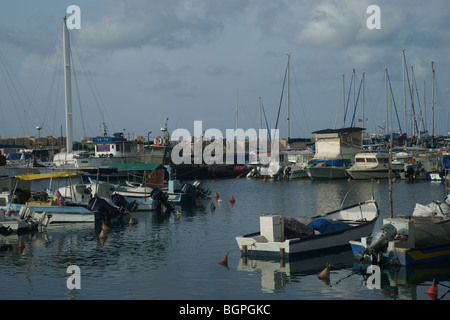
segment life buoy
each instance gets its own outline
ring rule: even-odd
[[[154,139],[154,144],[157,145],[161,145],[162,139],[161,141],[161,136],[160,138],[159,136]]]

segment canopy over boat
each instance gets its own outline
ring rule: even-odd
[[[48,173],[28,174],[17,175],[14,177],[20,180],[24,180],[28,181],[35,180],[51,178],[62,178],[75,176],[79,175],[79,173],[75,171],[70,171],[72,172],[52,172]]]

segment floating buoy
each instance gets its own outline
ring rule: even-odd
[[[228,256],[229,252],[226,253],[226,254],[218,263],[224,266],[228,266]]]
[[[266,182],[266,178],[265,179],[264,177],[263,182]]]
[[[210,211],[214,211],[216,209],[216,205],[215,207],[214,203],[211,203],[210,209],[212,210]]]
[[[133,219],[132,218],[130,215],[129,224],[129,225],[133,225],[136,224],[136,221]]]
[[[102,225],[102,230],[106,232],[108,232],[110,229],[106,224],[104,221]]]
[[[380,184],[380,180],[378,178],[377,183],[378,184]]]
[[[320,273],[319,272],[318,278],[322,280],[329,280],[330,276],[330,269],[328,263],[324,270]]]
[[[99,235],[99,239],[106,239],[107,237],[106,233],[102,230],[101,231]]]
[[[234,197],[232,196],[231,195],[230,202],[232,203],[236,202],[235,201]]]
[[[435,298],[436,297],[438,292],[437,293],[437,288],[435,280],[433,280],[433,283],[429,289],[428,288],[427,294],[431,296],[433,298]]]
[[[214,198],[216,199],[220,198],[219,197],[218,193],[216,192],[215,191]]]
[[[181,216],[182,214],[182,212],[177,210],[177,216]]]
[[[347,180],[347,182],[350,182],[351,180],[350,176]]]
[[[25,244],[21,241],[23,240],[20,240],[18,246],[19,249],[24,249],[25,248]]]

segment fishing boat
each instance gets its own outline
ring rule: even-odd
[[[191,184],[187,183],[182,184],[176,178],[176,174],[170,170],[168,183],[165,185],[164,178],[166,171],[166,167],[161,164],[155,163],[131,163],[129,164],[109,164],[108,167],[116,168],[119,171],[126,171],[133,172],[133,175],[136,179],[132,181],[127,181],[127,185],[117,184],[110,184],[114,189],[113,194],[118,194],[123,196],[132,201],[136,201],[142,205],[149,204],[153,200],[157,198],[165,201],[166,196],[169,203],[177,205],[183,205],[193,203],[197,200],[205,198],[210,194],[210,190],[204,188],[198,180]],[[91,184],[96,185],[104,183],[92,178],[88,178]]]
[[[397,147],[392,149],[393,153],[393,164],[403,165],[403,170],[400,171],[400,178],[404,180],[414,181],[417,180],[430,180],[430,174],[441,172],[442,163],[442,159],[441,155],[433,150],[417,147]]]
[[[13,178],[4,179],[1,185],[9,185],[8,190],[0,194],[0,209],[9,210],[15,213],[19,213],[24,208],[28,208],[39,214],[46,213],[52,216],[51,223],[76,222],[94,222],[100,218],[97,212],[88,209],[86,202],[82,203],[78,202],[65,201],[62,197],[55,197],[45,191],[32,191],[32,182],[42,184],[48,181],[50,189],[59,183],[55,182],[59,179],[71,179],[79,174],[75,172],[51,172],[53,173],[29,174],[18,175]]]
[[[306,253],[321,252],[331,249],[348,246],[350,240],[359,239],[364,235],[370,235],[373,230],[379,214],[378,206],[374,198],[364,202],[346,207],[321,215],[315,216],[311,218],[288,218],[277,214],[273,215],[264,215],[260,217],[260,231],[258,232],[236,237],[237,243],[241,252],[245,256],[268,258],[282,258],[287,259],[293,256],[298,256]]]
[[[363,237],[359,240],[349,241],[354,255],[358,261],[370,261],[374,264],[390,264],[407,266],[441,261],[450,259],[450,198],[448,195],[444,202],[436,201],[426,206],[417,204],[412,214],[408,215],[399,215],[395,218],[392,217],[384,219],[382,227],[370,236]]]
[[[389,179],[389,165],[390,157],[389,153],[385,152],[365,152],[363,153],[359,153],[355,155],[355,162],[347,171],[351,178],[356,180],[365,179]],[[393,174],[398,177],[403,169],[403,165],[399,164],[395,165],[391,165]]]
[[[356,154],[361,151],[362,145],[362,132],[363,128],[352,127],[337,129],[327,129],[313,132],[315,135],[315,154],[311,164],[305,168],[309,178],[313,180],[320,179],[340,179],[347,178],[347,173],[346,169],[350,167],[353,163],[353,159]]]
[[[290,148],[292,149],[281,150],[277,155],[269,157],[269,163],[264,165],[260,164],[255,165],[253,169],[245,176],[248,178],[259,177],[273,179],[294,179],[308,177],[305,169],[314,156],[314,152],[310,149],[298,149]]]
[[[444,201],[436,201],[426,206],[417,204],[412,214],[409,215],[401,214],[394,217],[392,201],[392,174],[389,177],[389,218],[383,219],[382,227],[377,230],[371,235],[362,237],[358,240],[353,240],[349,241],[353,253],[358,261],[370,260],[372,264],[386,263],[406,266],[411,265],[433,262],[437,262],[450,259],[450,197],[449,193]],[[392,138],[391,140],[391,151],[392,149]]]
[[[2,208],[0,211],[0,235],[4,236],[8,236],[12,234],[18,235],[32,231],[37,230],[39,226],[47,226],[51,221],[52,215],[46,212],[40,213],[35,212],[32,208],[21,208],[21,210],[16,212],[7,209],[6,211]],[[4,197],[8,197],[10,194],[2,192],[0,195],[0,202],[3,203],[5,199]]]

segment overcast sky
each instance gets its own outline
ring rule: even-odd
[[[350,96],[345,125],[350,127],[353,111],[352,71],[356,74],[355,88],[357,97],[363,72],[365,76],[364,104],[360,93],[356,114],[357,125],[362,127],[362,113],[364,109],[365,126],[370,133],[380,132],[386,118],[385,69],[387,67],[393,92],[394,128],[398,131],[397,116],[405,133],[403,86],[402,51],[405,50],[409,79],[412,84],[411,66],[414,70],[414,112],[427,118],[426,128],[431,132],[431,61],[435,69],[435,134],[449,133],[450,45],[450,2],[443,0],[420,1],[312,0],[171,0],[83,1],[18,0],[2,2],[0,13],[0,138],[38,134],[35,126],[42,126],[41,135],[65,135],[61,27],[68,5],[78,5],[81,11],[81,29],[70,30],[75,74],[73,85],[74,139],[99,135],[101,124],[105,121],[109,133],[119,132],[147,137],[158,135],[167,117],[169,129],[184,128],[193,133],[194,120],[203,120],[203,128],[232,129],[236,127],[236,106],[238,110],[238,126],[245,130],[260,127],[260,98],[265,111],[269,127],[275,127],[279,109],[288,54],[290,54],[290,137],[310,137],[313,131],[344,126],[342,79],[344,74],[346,98]],[[278,125],[281,137],[287,137],[287,99],[284,93]],[[366,12],[370,5],[380,6],[380,29],[368,29],[367,20],[374,14]],[[407,133],[411,132],[411,103],[407,86]]]

